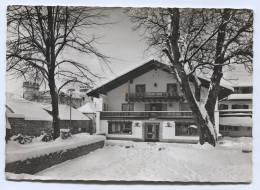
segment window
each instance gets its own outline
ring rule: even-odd
[[[236,87],[234,87],[234,92],[235,94],[239,94],[240,92],[240,88]]]
[[[241,90],[242,94],[251,94],[253,89],[251,88],[253,87],[243,87]]]
[[[145,84],[139,84],[137,85],[136,86],[136,93],[144,93],[146,91],[145,88]]]
[[[134,111],[134,104],[132,103],[123,103],[122,106],[122,111]]]
[[[167,111],[167,104],[155,103],[153,104],[145,104],[145,111]]]
[[[234,93],[237,94],[251,94],[253,92],[253,88],[251,87],[235,87],[234,89]]]
[[[190,111],[191,109],[190,108],[190,104],[186,102],[181,102],[180,105],[180,111]]]
[[[177,84],[175,83],[169,83],[171,84],[167,84],[167,94],[168,92],[171,96],[175,96],[179,94],[178,93]]]
[[[196,136],[198,135],[198,131],[196,127],[190,123],[176,123],[175,126],[175,135],[178,136]]]
[[[103,111],[108,111],[108,104],[104,103],[103,104]]]
[[[132,122],[128,121],[109,121],[108,124],[108,134],[132,134]]]
[[[232,109],[249,109],[249,106],[247,105],[234,104],[233,106],[232,104]]]
[[[239,127],[237,126],[233,126],[233,131],[239,131]]]
[[[219,106],[219,110],[227,110],[228,109],[228,105],[226,104],[220,104]]]

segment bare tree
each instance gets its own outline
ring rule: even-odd
[[[7,12],[8,37],[7,44],[7,71],[19,77],[22,76],[38,77],[47,82],[50,92],[52,103],[52,112],[53,120],[54,138],[59,137],[60,132],[59,123],[58,92],[65,86],[74,83],[81,83],[85,85],[90,86],[93,81],[93,77],[98,77],[90,71],[86,64],[80,63],[76,59],[68,58],[65,53],[72,51],[95,56],[101,61],[107,63],[108,57],[101,53],[96,49],[97,37],[89,35],[91,28],[98,26],[102,26],[109,23],[104,20],[106,16],[103,9],[97,8],[80,7],[40,6],[9,6]],[[64,82],[57,88],[57,80]]]
[[[213,9],[186,9],[170,8],[166,9],[160,8],[142,8],[138,9],[131,9],[126,12],[135,24],[135,30],[139,28],[147,42],[149,48],[157,49],[162,55],[166,57],[174,74],[175,74],[185,96],[191,107],[195,121],[199,127],[200,139],[201,145],[206,141],[215,146],[217,139],[214,114],[220,88],[220,82],[223,77],[223,69],[234,64],[244,64],[246,68],[252,71],[252,62],[253,54],[252,50],[253,20],[253,14],[251,10]],[[210,77],[210,85],[208,92],[207,99],[202,101],[200,94],[201,85],[197,75],[203,73]]]

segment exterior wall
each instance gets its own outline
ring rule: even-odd
[[[132,80],[132,84],[130,84],[130,82],[124,84],[108,92],[106,96],[102,96],[103,103],[104,103],[108,105],[108,110],[106,111],[121,111],[122,109],[122,103],[127,103],[125,97],[127,92],[128,93],[135,93],[135,86],[138,84],[145,84],[146,86],[146,92],[167,92],[167,84],[170,83],[176,83],[178,87],[178,94],[182,95],[183,93],[181,92],[179,84],[178,84],[176,79],[173,75],[166,72],[160,69],[156,69],[158,70],[152,70]],[[180,103],[177,99],[172,101],[166,101],[161,103],[167,103],[167,111],[179,111],[180,109]],[[145,103],[143,102],[135,102],[134,105],[134,111],[145,111]],[[204,100],[207,96],[207,88],[203,87],[201,89],[201,99]],[[154,83],[158,84],[155,88]],[[172,106],[169,105],[171,104]]]
[[[145,136],[144,131],[145,123],[151,122],[153,123],[157,122],[160,123],[159,130],[159,141],[164,142],[176,142],[197,143],[199,138],[197,137],[199,136],[176,136],[175,133],[175,122],[173,121],[152,120],[141,120],[143,121],[137,120],[132,120],[132,134],[108,134],[108,120],[100,120],[100,133],[106,134],[107,138],[110,139],[120,140],[121,139],[128,140],[141,141],[145,141]],[[133,124],[136,122],[140,122],[142,123],[140,127],[137,127]],[[168,122],[172,123],[171,127],[167,127],[166,124]]]
[[[133,79],[133,83],[131,84],[130,85],[130,93],[133,92],[135,92],[135,85],[138,84],[145,84],[146,86],[146,91],[149,92],[166,92],[167,90],[167,83],[177,83],[177,81],[174,75],[168,73],[160,69],[155,69],[157,70],[152,70],[140,76]],[[181,92],[178,87],[178,91],[180,95]],[[154,83],[158,84],[157,85],[155,88]]]
[[[171,122],[172,126],[173,127],[167,127],[167,123],[166,125],[167,122],[161,122],[160,124],[162,125],[160,126],[162,130],[160,131],[162,132],[161,135],[161,139],[167,140],[168,139],[173,139],[175,136],[175,122]]]
[[[125,100],[125,96],[128,91],[127,92],[128,86],[128,84],[126,83],[114,89],[107,93],[106,99],[105,97],[103,102],[108,104],[108,111],[121,111],[122,102],[123,103],[128,103]]]

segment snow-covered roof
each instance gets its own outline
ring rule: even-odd
[[[252,100],[253,98],[253,94],[232,94],[230,95],[226,98],[223,100]]]
[[[87,103],[79,108],[78,107],[78,111],[82,112],[83,113],[94,113],[98,110],[97,109],[94,103],[92,102],[87,102]]]
[[[248,127],[252,127],[252,118],[250,117],[242,117],[236,116],[238,117],[232,116],[234,117],[230,116],[232,117],[220,117],[219,122],[220,125],[235,126]]]
[[[226,88],[232,91],[234,91],[234,88],[233,88],[231,83],[227,81],[222,78],[220,82],[220,84],[221,86]],[[205,76],[201,74],[197,74],[198,77],[205,80],[210,81],[210,78]]]
[[[232,86],[235,87],[252,87],[253,85],[252,77],[246,76],[238,76],[240,77],[234,80],[230,79],[232,80],[229,80]]]
[[[70,106],[62,104],[59,104],[59,116],[60,120],[70,120]],[[89,118],[82,113],[76,109],[75,110],[72,106],[71,108],[71,120],[90,120]],[[52,109],[51,105],[46,105],[48,106],[44,106],[44,110],[45,109],[49,111],[52,111]]]
[[[18,99],[13,96],[7,96],[6,99],[6,103],[13,113],[17,114],[22,115],[24,116],[25,120],[39,120],[48,121],[52,121],[52,117],[43,109],[41,104],[36,102],[32,102],[21,98]]]

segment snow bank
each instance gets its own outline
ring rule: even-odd
[[[6,146],[6,163],[9,163],[17,161],[22,161],[31,158],[39,157],[45,155],[47,155],[54,152],[62,151],[66,151],[66,150],[90,144],[105,140],[105,137],[100,135],[90,135],[86,133],[82,133],[74,135],[72,137],[64,140],[60,138],[59,138],[54,141],[47,142],[43,142],[35,140],[32,143],[23,145],[16,143],[18,142],[9,141]]]

